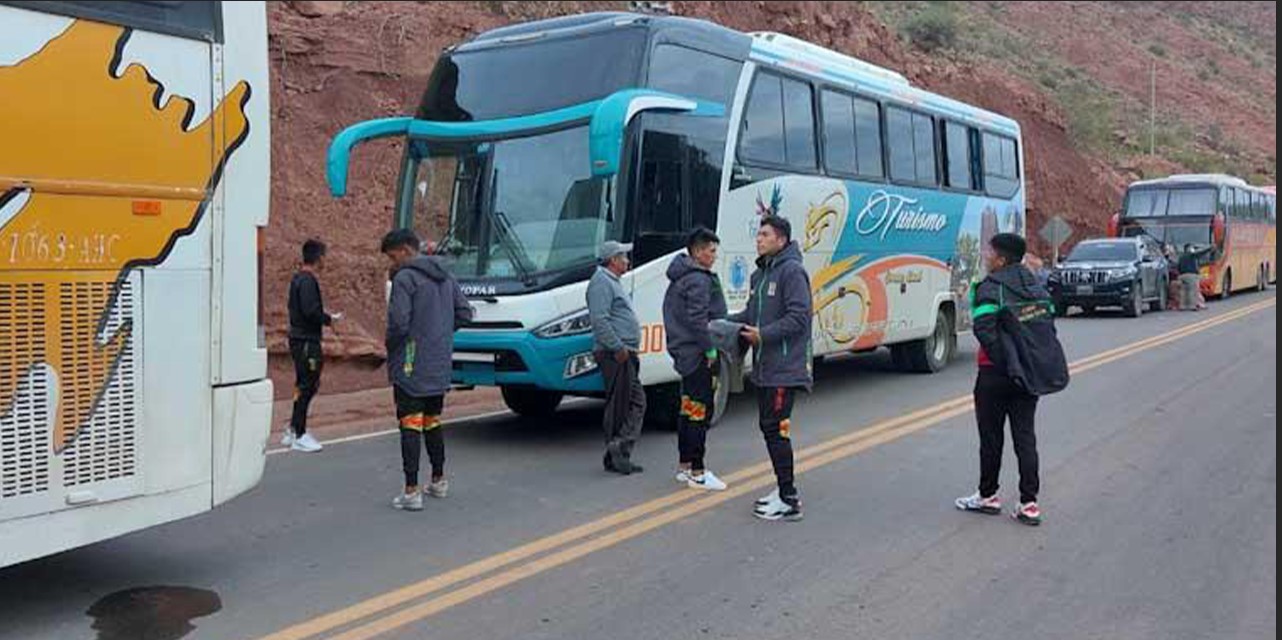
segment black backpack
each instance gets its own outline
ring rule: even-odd
[[[1028,301],[1007,305],[1004,300],[1005,284],[998,293],[1001,300],[998,316],[999,336],[1005,357],[1008,375],[1019,388],[1032,395],[1039,396],[1049,395],[1064,390],[1070,383],[1070,374],[1066,358],[1055,327],[1054,306],[1050,300]]]

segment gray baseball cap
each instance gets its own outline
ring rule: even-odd
[[[623,243],[611,240],[603,242],[600,248],[598,257],[603,260],[607,260],[616,256],[630,253],[633,248],[633,244],[629,243]]]

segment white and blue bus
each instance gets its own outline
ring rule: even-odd
[[[746,34],[698,20],[617,13],[596,13],[510,26],[482,34],[441,54],[415,116],[353,124],[334,139],[328,160],[331,192],[345,194],[348,155],[357,143],[382,136],[407,138],[393,223],[433,238],[477,308],[476,323],[457,334],[453,378],[458,385],[499,386],[509,407],[523,415],[548,415],[566,397],[600,394],[603,384],[591,355],[592,342],[584,294],[602,240],[635,242],[634,269],[627,277],[643,327],[642,379],[652,393],[653,418],[671,414],[675,373],[666,351],[661,309],[667,264],[697,224],[716,230],[723,242],[718,268],[731,310],[744,306],[755,258],[754,237],[761,216],[774,213],[791,220],[811,275],[815,310],[813,349],[815,357],[889,347],[903,369],[930,372],[943,368],[955,351],[957,331],[969,323],[965,291],[982,274],[981,247],[997,231],[1024,232],[1025,209],[1020,126],[1013,120],[913,87],[901,74],[774,32]],[[740,386],[742,372],[725,368],[723,390]]]

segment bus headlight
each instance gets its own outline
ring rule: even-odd
[[[534,330],[534,335],[540,338],[556,338],[587,333],[592,330],[588,309],[584,309],[552,321]]]
[[[568,380],[574,378],[593,372],[598,368],[595,358],[591,352],[577,354],[568,359],[566,365],[564,373],[564,378]]]

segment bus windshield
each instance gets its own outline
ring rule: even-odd
[[[1150,220],[1136,220],[1128,221],[1128,225],[1123,229],[1122,235],[1128,237],[1136,237],[1143,236],[1148,237],[1162,244],[1181,249],[1186,245],[1190,244],[1201,247],[1210,246],[1212,242],[1211,229],[1211,220],[1209,216],[1203,221],[1185,221],[1177,222]]]
[[[1158,189],[1139,189],[1131,191],[1128,196],[1125,216],[1129,218],[1142,218],[1166,216],[1211,216],[1216,212],[1217,198],[1215,189],[1208,188],[1186,189]]]
[[[596,178],[591,175],[586,127],[579,127],[552,133],[487,143],[449,146],[434,143],[430,152],[421,140],[410,145],[404,179],[415,181],[403,187],[398,219],[437,241],[436,253],[445,256],[456,276],[466,278],[519,278],[529,284],[532,276],[591,263],[602,240],[620,239],[624,221],[614,211],[614,178]]]

